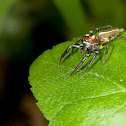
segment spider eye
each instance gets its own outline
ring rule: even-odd
[[[93,34],[93,30],[90,30],[90,36],[94,35]]]

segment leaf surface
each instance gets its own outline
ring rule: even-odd
[[[70,74],[79,63],[85,54],[81,54],[78,50],[74,49],[73,57],[71,57],[71,51],[67,54],[62,63],[59,67],[59,60],[62,54],[71,44],[75,43],[78,38],[71,41],[64,42],[55,46],[51,49],[47,50],[34,61],[30,68],[30,73],[29,80],[32,87],[31,89],[35,97],[38,101],[37,105],[44,114],[45,117],[50,121],[49,126],[85,126],[89,125],[104,126],[104,125],[111,126],[126,126],[126,40],[115,39],[109,42],[109,50],[104,67],[102,65],[105,53],[105,48],[102,49],[97,57],[88,71],[84,75],[84,71],[92,57],[91,55],[87,60],[77,72],[73,76],[69,77]],[[120,36],[126,37],[126,31]]]

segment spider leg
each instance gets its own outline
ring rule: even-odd
[[[103,64],[104,67],[105,60],[108,53],[108,49],[109,47],[108,42],[104,42],[106,43],[103,43],[103,45],[106,45],[106,50],[104,59]]]
[[[86,54],[83,58],[79,64],[73,71],[70,75],[71,77],[75,71],[86,61],[87,57],[91,56],[89,55],[91,54]]]
[[[88,66],[85,71],[85,74],[86,72],[91,65],[95,59],[97,55],[99,52],[100,51],[95,51],[94,55],[91,60],[89,64],[88,65]]]
[[[99,29],[109,28],[113,29],[114,28],[110,25],[105,26],[96,28],[96,31],[99,32]]]
[[[78,45],[79,41],[82,41],[82,38],[80,38],[76,41],[75,45]],[[72,54],[73,56],[73,51],[74,47],[72,47]],[[81,51],[80,50],[80,52],[81,52]]]
[[[116,37],[118,36],[114,37],[117,38],[121,39],[126,40],[126,38],[120,37]]]
[[[79,41],[82,41],[82,38],[80,38],[76,41],[75,45],[79,43]]]
[[[68,52],[69,52],[71,48],[79,48],[80,51],[81,49],[82,48],[78,45],[72,44],[74,45],[69,46],[66,50],[61,56],[59,64],[60,67],[62,59]]]
[[[106,50],[104,59],[103,64],[104,67],[105,60],[107,56],[108,52],[108,48],[109,48],[108,42],[104,42],[103,45],[106,45]],[[126,40],[126,38],[116,36],[115,38],[117,38],[121,39]],[[110,39],[114,36],[110,36],[109,39]]]

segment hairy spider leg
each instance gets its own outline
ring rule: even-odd
[[[118,38],[121,39],[126,40],[126,38],[121,37],[117,36],[114,38]]]
[[[102,46],[106,45],[106,50],[104,59],[103,64],[104,67],[105,60],[107,56],[108,52],[109,45],[108,42],[104,42],[102,45]],[[126,38],[116,36],[115,38],[117,38],[121,39],[126,40]],[[113,37],[111,36],[108,38],[111,39]]]
[[[69,52],[71,48],[79,48],[79,51],[82,52],[81,47],[81,46],[73,44],[74,45],[69,46],[66,50],[62,55],[60,59],[59,66],[61,65],[62,58]]]
[[[70,75],[71,77],[75,71],[86,61],[87,57],[91,56],[89,55],[91,54],[86,54],[83,58],[79,64],[73,71]]]
[[[95,51],[94,55],[88,65],[84,73],[86,73],[86,72],[91,65],[95,59],[97,55],[99,52],[100,51]]]
[[[99,32],[99,29],[109,28],[113,29],[114,28],[110,25],[105,26],[96,28],[96,31]]]
[[[79,41],[82,41],[82,38],[79,38],[74,45],[78,45]],[[72,47],[72,57],[73,55],[73,51],[74,47]],[[83,53],[82,50],[81,53]]]
[[[79,43],[79,41],[82,41],[82,38],[80,38],[76,41],[75,45]]]
[[[108,48],[109,48],[108,42],[104,42],[102,46],[106,45],[106,50],[104,59],[103,64],[104,67],[105,60],[107,56],[108,52]]]

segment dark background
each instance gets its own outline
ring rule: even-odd
[[[51,48],[57,44],[66,41],[71,40],[75,37],[78,37],[89,32],[90,29],[94,29],[97,27],[107,25],[109,24],[115,27],[122,27],[126,29],[126,2],[123,0],[88,0],[25,0],[14,0],[6,1],[0,1],[0,106],[0,110],[1,115],[0,124],[2,126],[48,126],[48,121],[44,118],[42,113],[40,112],[35,103],[37,102],[33,96],[30,90],[30,86],[28,81],[29,71],[29,67],[36,58],[46,50]]]

